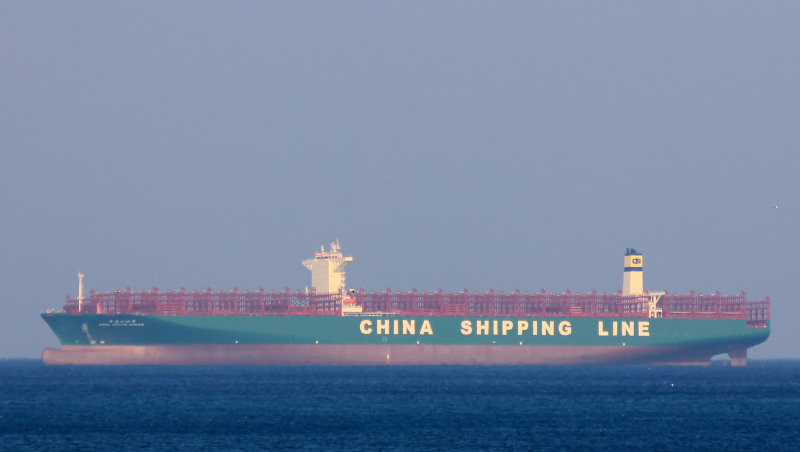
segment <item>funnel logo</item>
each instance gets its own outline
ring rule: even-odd
[[[637,264],[637,265],[642,263],[642,259],[637,257],[635,258],[633,258],[632,261],[633,264]]]

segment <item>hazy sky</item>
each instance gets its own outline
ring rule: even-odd
[[[299,262],[338,237],[345,253],[356,259],[348,268],[348,285],[369,289],[540,290],[615,291],[621,288],[623,256],[629,246],[645,254],[645,287],[655,290],[737,293],[745,288],[750,299],[772,298],[773,336],[750,352],[751,358],[800,358],[800,301],[797,297],[800,266],[800,3],[787,1],[625,2],[177,2],[0,2],[0,353],[0,357],[38,357],[43,348],[59,344],[38,314],[63,305],[65,294],[77,295],[77,271],[85,272],[87,288],[239,289],[302,289],[310,284],[310,274]]]

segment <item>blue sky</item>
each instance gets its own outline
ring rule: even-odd
[[[356,258],[348,268],[348,284],[368,289],[473,290],[618,290],[622,283],[622,256],[629,246],[645,253],[645,286],[653,290],[748,293],[750,299],[772,298],[773,332],[768,342],[750,351],[753,358],[800,358],[800,307],[795,299],[800,251],[800,84],[800,4],[793,2],[572,2],[69,2],[0,4],[0,282],[0,357],[34,357],[57,340],[37,315],[49,308],[60,308],[66,294],[77,295],[77,271],[86,273],[86,285],[99,290],[169,288],[303,289],[311,280],[300,261],[338,237],[345,253]]]

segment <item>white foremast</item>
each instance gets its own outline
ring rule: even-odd
[[[79,283],[78,294],[78,312],[80,313],[82,309],[82,304],[84,300],[83,289],[84,289],[83,280],[85,275],[80,272],[78,274]]]

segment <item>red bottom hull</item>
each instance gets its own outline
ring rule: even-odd
[[[721,353],[717,350],[690,347],[553,346],[445,345],[147,345],[127,346],[63,346],[59,349],[45,349],[42,353],[43,362],[48,365],[387,365],[560,365],[615,364],[709,365],[711,356]],[[746,365],[746,349],[729,351],[733,365]]]

